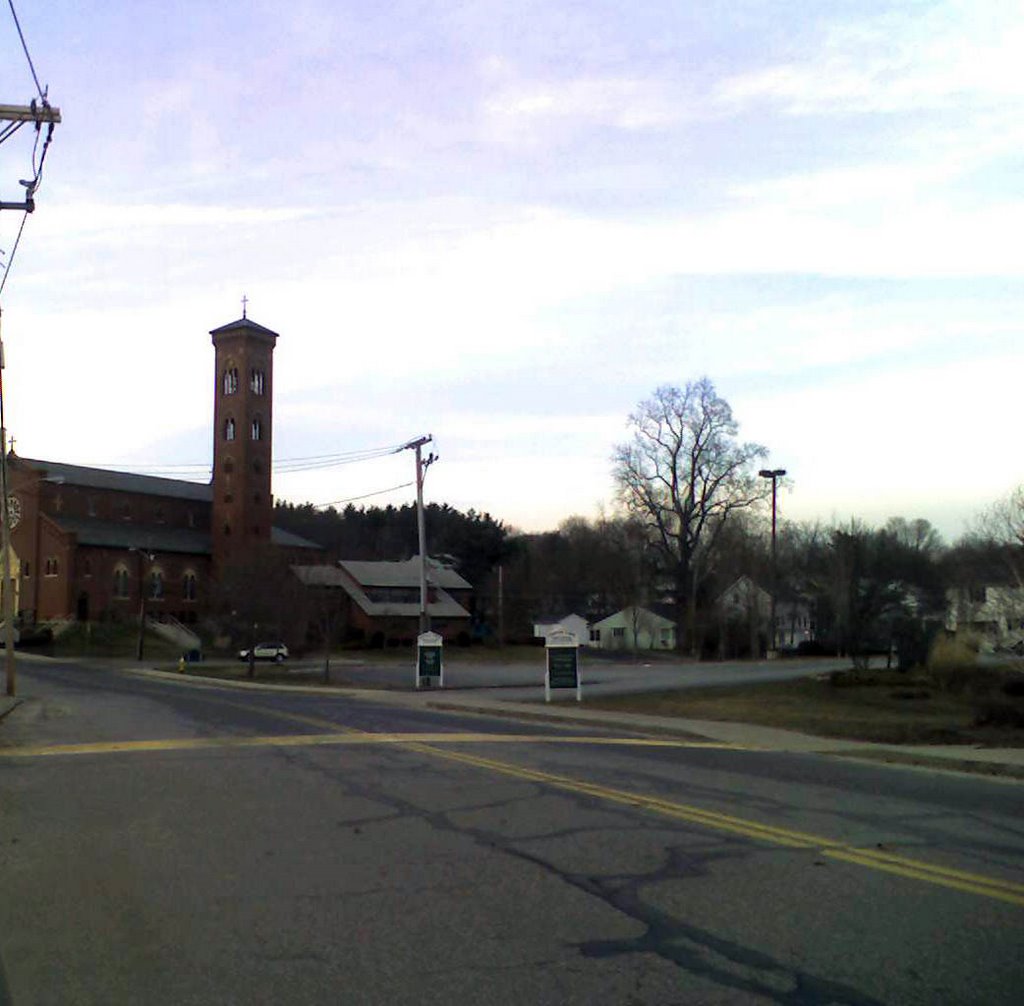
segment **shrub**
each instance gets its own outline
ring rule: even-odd
[[[1020,705],[1009,702],[993,701],[988,701],[977,706],[974,719],[974,726],[987,726],[1008,727],[1018,729],[1024,729],[1024,709]]]
[[[928,668],[932,671],[942,671],[974,666],[978,652],[975,640],[967,636],[957,636],[941,635],[936,638],[931,647],[928,657]]]

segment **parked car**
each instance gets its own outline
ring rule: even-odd
[[[255,660],[270,660],[281,662],[289,657],[288,647],[283,642],[259,642],[253,648],[253,656]],[[246,648],[239,651],[238,657],[242,660],[250,660],[250,648]]]

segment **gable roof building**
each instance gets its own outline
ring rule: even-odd
[[[293,572],[306,587],[338,590],[347,597],[349,625],[369,639],[379,634],[382,641],[411,639],[417,635],[420,609],[420,564],[418,555],[404,561],[372,561],[340,560],[334,566],[316,565],[294,565]],[[469,629],[470,613],[461,601],[467,600],[473,587],[459,573],[429,558],[427,565],[428,610],[432,630],[447,638]]]
[[[215,351],[214,451],[210,482],[200,483],[8,454],[9,497],[11,506],[14,609],[24,623],[70,618],[89,621],[102,615],[135,617],[143,605],[151,616],[193,623],[208,610],[211,580],[233,559],[264,543],[283,549],[292,560],[320,555],[320,546],[272,526],[271,463],[272,349],[278,335],[244,318],[211,332]]]

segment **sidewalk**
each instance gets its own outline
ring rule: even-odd
[[[423,697],[425,706],[433,709],[570,724],[715,742],[749,750],[823,754],[986,774],[1024,779],[1024,748],[987,748],[962,745],[897,745],[815,736],[792,731],[737,722],[700,720],[588,709],[573,702],[542,704],[520,703],[467,695],[444,696],[434,693]]]

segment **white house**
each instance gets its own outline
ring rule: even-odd
[[[572,633],[581,645],[587,645],[590,635],[590,625],[586,619],[573,612],[558,619],[553,618],[541,619],[533,624],[533,635],[546,641],[549,634],[558,630],[566,631]]]
[[[767,639],[771,616],[771,594],[747,575],[742,575],[719,595],[717,602],[719,618],[727,622],[742,623],[755,633],[763,633]],[[804,601],[780,598],[775,605],[776,642],[779,647],[793,647],[804,641],[814,639],[814,626],[810,606]]]
[[[946,618],[946,627],[949,631],[961,633],[966,632],[976,635],[985,648],[1000,648],[1013,646],[1024,640],[1024,588],[1007,585],[988,585],[979,587],[951,589],[947,592],[948,604]]]
[[[752,618],[767,625],[770,618],[771,604],[771,594],[757,584],[750,576],[742,575],[719,595],[718,602],[721,613],[727,617]]]
[[[676,647],[676,627],[673,621],[647,609],[637,606],[630,606],[595,623],[590,630],[590,645],[607,650],[670,650]]]

